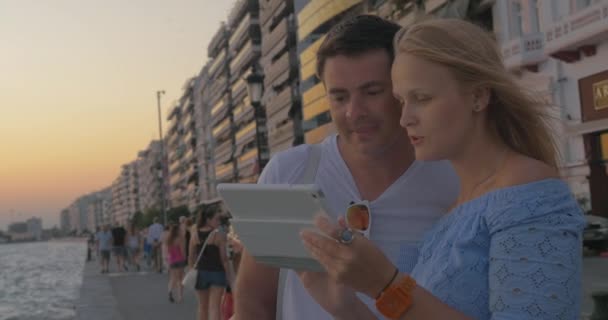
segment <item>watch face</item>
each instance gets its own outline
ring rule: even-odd
[[[386,317],[390,319],[399,319],[405,312],[409,307],[411,303],[411,299],[409,295],[404,293],[399,290],[391,290],[384,295],[377,301],[376,306],[378,310]]]

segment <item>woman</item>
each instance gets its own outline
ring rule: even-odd
[[[396,319],[577,319],[580,314],[581,234],[584,223],[582,214],[567,185],[559,179],[557,151],[550,132],[544,106],[524,93],[504,67],[496,44],[490,35],[471,23],[453,19],[426,20],[398,33],[395,40],[395,60],[392,70],[394,96],[402,103],[401,124],[408,132],[418,160],[429,161],[448,159],[452,163],[461,181],[460,196],[449,212],[430,230],[422,244],[418,261],[411,274],[403,274],[366,238],[348,229],[343,219],[337,227],[322,217],[317,220],[318,228],[340,241],[332,240],[308,231],[301,233],[304,243],[311,253],[327,269],[328,274],[302,273],[301,278],[309,293],[329,312],[337,318],[375,319],[379,314]],[[355,290],[375,301],[375,306],[364,305]]]
[[[182,280],[184,276],[184,269],[187,264],[185,253],[185,246],[179,231],[180,229],[179,225],[172,224],[166,241],[167,245],[168,260],[169,266],[169,301],[173,302],[177,301],[178,303],[182,301],[183,293],[183,289]]]
[[[199,209],[197,223],[191,238],[190,245],[190,251],[189,268],[196,267],[198,272],[195,288],[197,292],[198,300],[198,308],[199,320],[220,320],[221,315],[220,308],[223,293],[226,288],[228,283],[225,270],[227,270],[226,239],[225,233],[215,231],[220,225],[220,215],[217,209]],[[203,247],[206,241],[205,249],[199,261],[195,261]]]
[[[140,271],[140,255],[142,244],[142,239],[140,233],[135,226],[135,224],[131,223],[127,232],[127,239],[126,239],[129,261],[132,266],[135,266],[137,271]]]

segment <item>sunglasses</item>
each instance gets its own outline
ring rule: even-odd
[[[347,227],[358,232],[362,233],[365,237],[369,238],[371,223],[371,211],[369,206],[369,202],[365,200],[357,203],[353,203],[347,208],[346,213],[345,219]]]

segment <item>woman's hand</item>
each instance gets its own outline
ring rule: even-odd
[[[376,298],[382,290],[391,280],[396,268],[388,258],[370,241],[360,234],[356,234],[352,242],[348,244],[344,244],[337,241],[344,228],[333,224],[325,217],[320,216],[315,219],[315,223],[319,230],[327,236],[321,235],[313,231],[301,231],[301,237],[305,246],[311,254],[326,270],[329,277],[329,282],[333,281],[363,293],[372,298]],[[317,283],[318,279],[314,279],[313,283]],[[321,286],[317,284],[313,287]]]
[[[309,293],[322,308],[336,318],[352,318],[353,314],[353,306],[360,302],[353,289],[338,283],[326,273],[322,272],[314,272],[309,271],[305,272],[297,272],[302,283]]]

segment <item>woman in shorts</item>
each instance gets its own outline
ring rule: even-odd
[[[183,289],[182,280],[184,276],[184,269],[187,264],[185,256],[185,249],[184,242],[181,238],[178,225],[172,224],[169,230],[169,233],[166,242],[168,256],[169,270],[169,290],[168,294],[170,302],[181,302],[183,297]]]

